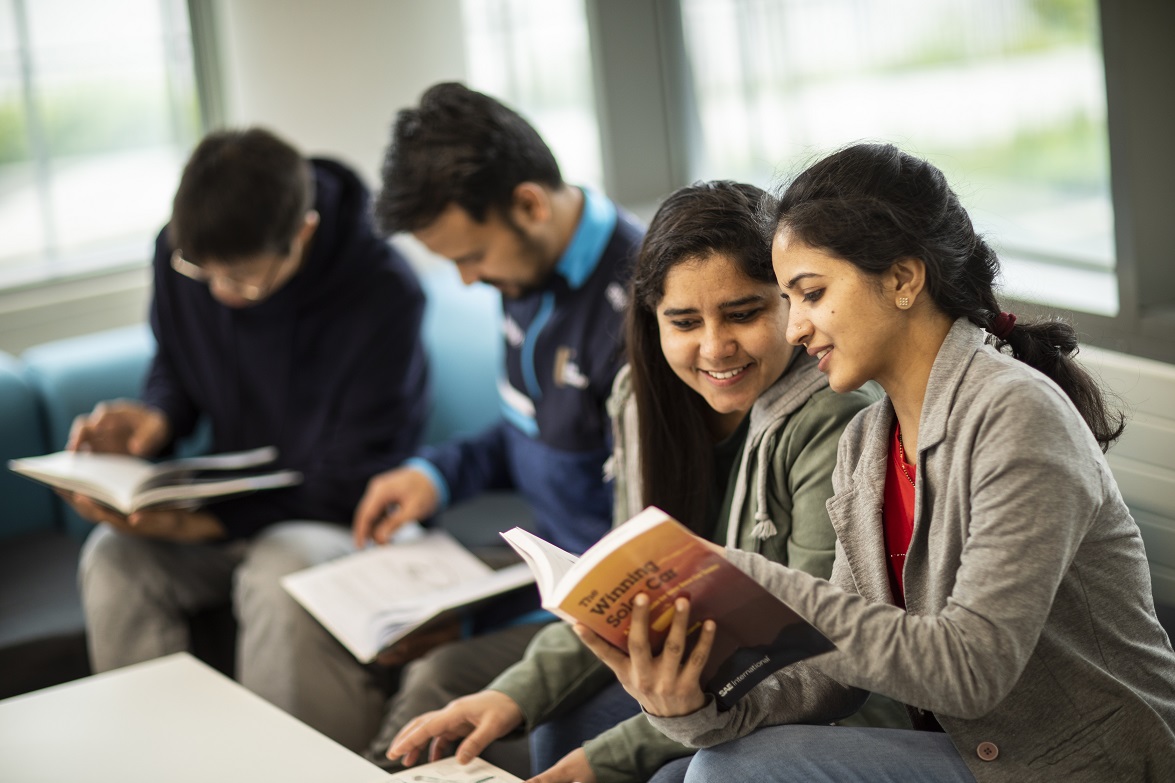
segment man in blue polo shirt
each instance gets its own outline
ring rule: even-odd
[[[434,253],[454,261],[466,284],[482,281],[502,292],[505,363],[499,385],[503,420],[478,436],[425,449],[402,466],[372,479],[355,515],[353,530],[358,546],[370,538],[382,544],[405,522],[427,518],[448,506],[488,490],[516,489],[530,502],[538,535],[571,552],[581,553],[611,527],[611,489],[603,480],[603,464],[610,454],[609,424],[604,405],[623,357],[621,343],[627,279],[644,230],[603,195],[565,183],[550,150],[530,124],[496,100],[455,83],[441,83],[425,92],[418,107],[399,112],[383,168],[383,190],[376,203],[377,220],[386,232],[409,231]],[[382,729],[367,754],[372,761],[387,766],[384,753],[392,737],[412,717],[480,689],[519,658],[545,616],[439,647],[404,669],[399,692],[390,700]]]

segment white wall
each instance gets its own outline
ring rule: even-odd
[[[1111,398],[1111,404],[1127,414],[1127,428],[1121,439],[1108,453],[1107,458],[1121,491],[1141,530],[1151,568],[1154,595],[1157,601],[1168,607],[1175,607],[1175,409],[1170,402],[1175,396],[1175,365],[1091,347],[1083,347],[1079,357],[1118,398]]]
[[[459,0],[214,0],[217,35],[226,105],[226,122],[232,126],[263,124],[283,136],[308,154],[327,154],[355,166],[371,188],[378,188],[378,171],[395,110],[415,103],[423,90],[436,81],[466,78]],[[0,292],[0,350],[15,354],[33,344],[144,321],[148,302],[149,275],[145,269],[86,280],[70,281],[31,290]]]
[[[378,169],[395,110],[415,103],[423,90],[435,81],[465,79],[465,62],[459,0],[219,0],[216,5],[228,122],[234,125],[263,124],[287,138],[309,154],[331,154],[357,167],[372,187],[378,184]]]

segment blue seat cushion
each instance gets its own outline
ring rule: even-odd
[[[482,284],[464,287],[452,263],[435,263],[419,273],[427,300],[423,334],[430,361],[434,399],[425,434],[425,443],[434,444],[452,437],[477,433],[501,418],[496,385],[502,360],[501,311],[500,296],[492,287]]]
[[[90,411],[97,402],[110,399],[137,397],[154,351],[154,340],[147,325],[136,325],[47,343],[29,349],[22,354],[25,375],[29,382],[42,396],[47,420],[47,434],[51,450],[59,450],[65,446],[73,419],[80,414]]]
[[[0,472],[0,498],[4,499],[0,507],[0,540],[33,532],[50,532],[60,527],[57,499],[48,489],[10,471],[6,467],[8,459],[40,455],[46,452],[45,424],[36,392],[27,382],[16,359],[8,354],[0,353]]]
[[[45,417],[46,452],[58,451],[65,446],[73,420],[80,414],[90,412],[99,401],[120,398],[136,398],[140,392],[154,349],[154,340],[147,325],[137,325],[46,343],[29,349],[21,355],[26,381],[40,396]],[[58,503],[64,530],[80,538],[88,534],[93,527],[55,498]]]

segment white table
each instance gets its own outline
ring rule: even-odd
[[[179,654],[0,701],[0,780],[4,783],[63,783],[109,781],[121,783],[222,783],[279,781],[283,783],[374,783],[387,780],[388,774],[297,720],[187,654]]]

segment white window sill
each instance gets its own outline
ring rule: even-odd
[[[1112,317],[1119,313],[1118,282],[1115,269],[1101,270],[1065,267],[1017,257],[1009,254],[1001,254],[1002,273],[999,294],[1048,306],[1061,307],[1076,311]]]

